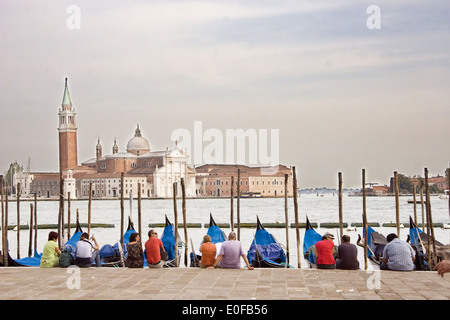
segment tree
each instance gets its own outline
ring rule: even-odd
[[[13,179],[13,175],[18,172],[23,172],[23,166],[21,166],[16,160],[15,162],[10,164],[8,169],[5,173],[5,182],[6,186],[12,187],[12,190],[11,188],[9,189],[12,194],[13,192],[13,188],[14,190],[15,186],[12,186]]]
[[[398,180],[399,192],[402,193],[412,193],[413,191],[414,185],[410,179],[404,175],[402,174],[398,174]]]

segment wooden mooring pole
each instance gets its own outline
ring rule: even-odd
[[[428,169],[426,168],[424,169],[425,173],[425,179],[426,199],[426,203],[427,225],[429,228],[428,235],[428,253],[427,251],[430,270],[432,269],[431,260],[431,244],[432,242],[433,255],[432,255],[434,266],[437,264],[436,253],[436,245],[435,238],[434,229],[431,210],[431,204],[429,187],[428,174]]]
[[[240,174],[240,169],[238,169],[237,189],[237,226],[238,232],[237,236],[239,242],[240,240],[240,181],[241,183]]]
[[[342,172],[338,172],[338,195],[339,215],[339,222],[340,238],[342,238],[343,234],[343,199],[342,180]]]
[[[29,230],[29,242],[28,253],[28,257],[31,257],[32,255],[33,231],[33,203],[30,203],[30,213]]]
[[[141,198],[141,184],[139,181],[138,186],[138,231],[141,238],[142,238],[142,215]]]
[[[187,225],[186,208],[186,202],[185,187],[185,183],[184,178],[181,178],[182,199],[182,209],[183,221],[183,225],[185,237],[185,248],[184,253],[185,251],[184,260],[185,266],[188,267],[188,245],[187,247],[188,241]]]
[[[231,205],[230,216],[230,223],[232,233],[234,230],[234,176],[231,176],[231,196],[230,200],[231,202],[230,207]]]
[[[176,196],[177,188],[177,184],[175,181],[173,184],[173,204],[174,210],[175,230],[175,266],[178,267],[178,223],[177,204]]]
[[[37,193],[34,193],[34,226],[35,230],[34,235],[34,250],[36,253],[37,249],[37,234],[38,230],[37,213]]]
[[[285,215],[285,219],[286,239],[286,254],[287,262],[289,265],[290,261],[289,242],[289,230],[288,211],[288,181],[289,177],[288,174],[285,174],[284,189],[284,197]]]
[[[70,229],[71,229],[70,225],[71,221],[71,194],[72,193],[68,192],[68,200],[67,198],[68,204],[68,211],[67,228],[67,238],[69,241],[70,237],[70,233],[71,235]]]
[[[8,228],[7,223],[7,214],[5,210],[4,201],[4,180],[3,175],[0,175],[0,183],[1,203],[2,219],[1,223],[2,237],[2,249],[3,261],[2,261],[4,266],[8,266],[7,243],[7,232]]]
[[[367,222],[366,201],[366,193],[365,180],[366,182],[365,173],[365,169],[362,169],[362,178],[363,198],[363,222],[365,238],[364,241],[364,260],[365,270],[369,269],[368,268],[368,251],[367,253],[368,247],[368,226]]]
[[[90,231],[91,227],[91,214],[92,196],[92,182],[91,180],[89,187],[89,193],[88,210],[88,233],[90,237],[91,235]],[[123,192],[122,191],[122,196],[123,196]],[[123,201],[123,197],[122,198],[122,203]],[[123,221],[123,216],[122,219]],[[122,204],[123,206],[123,203]]]
[[[20,259],[20,191],[21,193],[20,187],[20,183],[18,183],[17,186],[17,197],[16,195],[17,203],[17,259]]]
[[[296,242],[297,248],[297,263],[299,270],[301,267],[301,258],[302,252],[301,254],[300,239],[299,223],[298,214],[298,202],[297,195],[298,197],[298,192],[296,172],[295,166],[294,165],[292,169],[293,171],[293,190],[294,210],[295,224],[296,232],[296,236],[297,244]]]
[[[400,220],[399,201],[399,193],[398,178],[398,174],[396,170],[394,173],[394,180],[395,198],[395,203],[396,221],[397,233],[397,237],[400,238]]]
[[[124,186],[125,188],[124,181],[124,174],[122,171],[121,176],[121,181],[120,200],[121,219],[120,235],[120,239],[121,245],[123,245],[124,237],[123,239],[124,227]]]

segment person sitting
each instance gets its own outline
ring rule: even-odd
[[[144,264],[143,252],[142,245],[140,241],[140,237],[139,233],[132,233],[130,236],[129,242],[127,245],[127,253],[126,266],[129,268],[143,268]]]
[[[217,250],[215,244],[211,243],[211,238],[208,234],[203,237],[203,242],[199,249],[199,250],[202,254],[200,264],[199,263],[200,268],[206,268],[212,266],[214,263],[216,258],[216,254]]]
[[[40,267],[44,268],[51,267],[57,267],[59,264],[59,256],[61,255],[61,251],[59,247],[58,246],[57,242],[59,234],[57,232],[51,231],[48,236],[48,241],[44,246],[43,252],[40,263]]]
[[[99,253],[99,247],[97,241],[93,235],[91,238],[95,245],[92,244],[89,240],[89,233],[82,233],[79,240],[76,245],[75,261],[75,265],[82,267],[90,267],[95,261],[96,267],[101,267],[101,263]]]
[[[336,260],[336,269],[353,270],[359,270],[359,262],[357,259],[357,247],[353,244],[350,243],[350,237],[347,235],[342,235],[342,243],[338,247],[338,257]]]
[[[323,236],[321,241],[316,242],[313,249],[314,255],[316,258],[316,265],[318,269],[335,269],[335,261],[334,257],[336,254],[336,247],[333,242],[334,236],[327,232]]]
[[[242,257],[246,265],[249,270],[255,270],[250,264],[242,248],[240,241],[236,240],[236,233],[232,231],[230,233],[227,241],[223,242],[218,254],[217,258],[212,266],[208,267],[208,269],[218,267],[226,269],[241,269],[240,257]]]
[[[158,237],[157,232],[153,229],[151,229],[148,234],[149,239],[145,242],[145,250],[148,268],[162,268],[164,263],[161,257],[161,251],[165,252],[165,250],[162,241]]]
[[[399,239],[396,234],[392,233],[386,237],[388,243],[386,245],[383,252],[382,262],[380,266],[381,270],[408,271],[415,270],[415,255],[414,251],[410,245],[406,242]]]

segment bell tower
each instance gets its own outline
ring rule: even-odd
[[[59,116],[59,125],[58,129],[59,133],[59,154],[60,172],[77,167],[78,163],[77,158],[77,136],[76,117],[75,109],[73,108],[69,93],[67,82],[67,78],[65,78],[65,86],[62,104],[58,114]]]

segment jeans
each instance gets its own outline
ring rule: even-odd
[[[76,257],[75,262],[76,265],[80,267],[82,267],[89,268],[95,261],[96,267],[101,267],[101,262],[98,250],[94,250],[90,258],[84,258]]]

